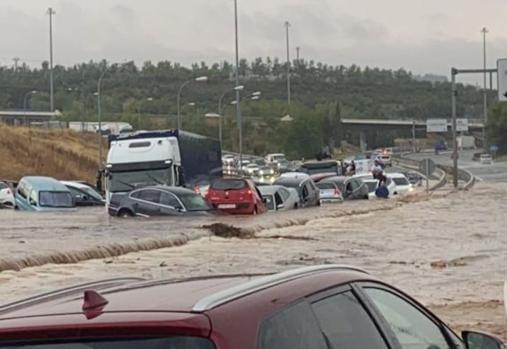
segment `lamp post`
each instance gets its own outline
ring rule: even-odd
[[[24,96],[23,106],[24,110],[24,119],[25,127],[27,124],[27,104],[27,100],[28,96],[30,96],[39,93],[35,90],[34,90],[27,92]]]
[[[53,70],[53,17],[56,13],[52,8],[48,8],[47,13],[49,16],[49,33],[50,55],[49,70],[50,88],[50,106],[51,112],[54,112],[54,93]]]
[[[237,120],[239,129],[240,130],[239,137],[240,135],[239,144],[240,164],[242,164],[242,154],[243,146],[242,117],[240,113],[240,118]],[[245,97],[249,97],[252,101],[255,101],[259,100],[262,93],[261,91],[256,91]],[[230,104],[236,106],[236,110],[240,110],[240,104],[242,100],[242,97],[231,102]],[[236,92],[239,93],[239,91]]]
[[[244,86],[242,85],[238,85],[233,88],[229,90],[226,90],[220,97],[218,101],[218,115],[222,116],[222,103],[223,99],[229,92],[234,91],[240,91],[244,90]],[[218,123],[219,121],[219,140],[221,145],[223,144],[222,127],[222,117],[220,117]]]
[[[206,113],[205,116],[207,118],[213,119],[217,119],[218,123],[218,137],[220,144],[221,148],[222,146],[222,115],[219,113]]]
[[[205,76],[201,76],[184,82],[180,87],[177,97],[177,125],[178,129],[181,129],[182,124],[181,119],[181,105],[180,107],[181,93],[182,91],[185,86],[192,82],[207,82],[209,77]]]
[[[235,86],[240,86],[239,81],[239,46],[238,23],[238,11],[237,0],[234,0],[234,11],[235,33],[235,63],[236,67],[235,74]],[[240,90],[236,90],[236,118],[238,123],[239,135],[239,153],[240,165],[242,162],[243,148],[242,150],[243,142],[242,125],[240,105]]]
[[[483,135],[484,143],[483,147],[486,149],[487,145],[486,136],[486,127],[488,119],[487,95],[487,78],[486,67],[487,63],[486,50],[486,36],[488,32],[487,28],[485,27],[480,31],[483,35],[483,67],[484,71],[483,80],[483,114],[485,127],[483,129]]]
[[[138,112],[138,129],[140,129],[141,123],[141,112],[143,104],[143,100],[142,100],[139,105]],[[149,102],[153,101],[153,99],[152,97],[149,97],[144,100]]]

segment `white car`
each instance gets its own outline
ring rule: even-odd
[[[272,185],[268,186],[259,186],[258,188],[266,202],[266,206],[269,211],[273,211],[288,210],[297,208],[300,200],[297,190],[293,188],[289,188],[279,185]]]
[[[259,166],[258,165],[254,163],[251,163],[243,167],[243,172],[247,175],[252,176],[259,170]]]
[[[378,180],[372,177],[374,176],[370,174],[359,174],[352,177],[355,178],[359,178],[364,181],[368,186],[369,190],[369,197],[371,198],[375,198],[375,191],[378,186]],[[389,192],[389,196],[392,197],[398,194],[397,187],[393,180],[387,175],[389,174],[385,174],[386,178],[387,178],[386,185]],[[376,186],[374,191],[372,195],[370,191],[370,186],[372,186],[372,184],[368,184],[367,182],[371,182],[372,181],[376,181],[377,182],[377,186]]]
[[[392,166],[392,160],[391,155],[384,153],[382,153],[376,157],[376,160],[380,162],[384,167],[388,167]]]
[[[480,163],[483,164],[492,164],[492,156],[489,154],[481,154],[480,157]]]
[[[0,181],[0,206],[11,207],[12,207],[13,209],[15,200],[13,191],[7,183]]]
[[[268,154],[265,156],[265,160],[267,164],[269,164],[277,162],[286,161],[286,157],[285,154],[281,153],[274,153],[272,154]]]
[[[280,175],[281,178],[310,178],[310,175],[306,174],[308,173],[300,172],[287,172]]]
[[[414,191],[414,189],[412,185],[408,179],[404,174],[400,173],[387,173],[386,176],[387,178],[392,180],[392,181],[395,185],[395,195],[404,195],[413,191]]]

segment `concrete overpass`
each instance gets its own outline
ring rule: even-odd
[[[411,138],[414,130],[416,138],[427,138],[426,127],[426,120],[389,119],[381,119],[345,118],[341,119],[342,129],[344,139],[353,144],[360,146],[366,145],[370,148],[375,148],[380,146],[393,145],[394,139],[399,138]],[[483,120],[469,119],[469,132],[480,134],[484,127]],[[444,137],[449,137],[452,130],[452,122],[448,118],[448,130],[447,134],[444,133],[440,134]]]
[[[60,111],[56,110],[55,112],[41,111],[34,111],[12,110],[6,111],[0,111],[0,121],[8,124],[17,125],[26,125],[31,122],[46,122],[51,120],[62,115]]]

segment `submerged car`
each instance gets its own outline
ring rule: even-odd
[[[61,181],[70,191],[73,197],[76,206],[105,206],[105,200],[95,189],[88,185],[81,182],[73,181]]]
[[[12,208],[15,206],[14,203],[15,202],[14,191],[12,187],[6,182],[2,181],[0,181],[0,208],[4,207],[8,208]]]
[[[394,195],[404,195],[414,191],[414,188],[408,179],[404,174],[400,173],[387,173],[386,176],[389,179],[393,182],[395,186]]]
[[[298,192],[299,198],[299,202],[298,207],[303,208],[303,207],[320,206],[320,192],[313,181],[308,175],[304,174],[302,176],[297,174],[292,176],[285,176],[283,175],[274,182],[275,185],[280,185],[289,188],[293,188]]]
[[[319,182],[315,184],[320,189],[320,199],[321,203],[332,203],[343,202],[344,198],[342,193],[337,183],[333,182]]]
[[[273,185],[269,186],[263,186],[259,187],[259,191],[261,192],[262,196],[265,201],[267,209],[270,211],[275,211],[295,209],[298,208],[299,200],[299,196],[297,191],[293,188],[288,188],[278,185]]]
[[[151,186],[135,190],[125,195],[120,195],[116,194],[112,196],[108,209],[109,214],[113,216],[124,217],[130,217],[137,216],[141,217],[166,216],[207,215],[211,210],[211,208],[201,195],[191,190],[179,187],[157,186]]]
[[[352,200],[369,199],[369,193],[368,186],[360,178],[339,176],[326,178],[318,183],[333,183],[337,185],[341,192],[343,196],[344,200]]]
[[[267,210],[263,201],[262,196],[258,189],[250,179],[236,178],[222,178],[212,182],[207,194],[206,198],[213,208],[232,214],[259,214],[263,213]]]
[[[18,184],[16,191],[15,202],[16,209],[27,211],[44,211],[67,210],[71,210],[75,208],[75,204],[70,190],[56,179],[49,177],[43,177],[30,176],[26,177],[23,177]]]
[[[269,275],[251,274],[207,276],[182,279],[148,281],[134,278],[114,279],[87,283],[36,296],[0,307],[0,349],[109,349],[113,348],[178,349],[384,349],[392,348],[438,349],[503,349],[504,345],[500,339],[480,332],[463,331],[460,337],[432,312],[402,291],[383,282],[359,268],[337,265],[321,265],[302,268]]]

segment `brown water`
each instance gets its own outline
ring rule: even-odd
[[[429,305],[457,328],[473,326],[501,334],[505,325],[502,288],[506,266],[505,251],[507,247],[507,184],[479,184],[472,191],[440,195],[426,201],[420,197],[407,204],[394,201],[358,202],[309,210],[302,210],[253,218],[226,217],[224,222],[257,232],[257,239],[226,239],[208,236],[178,247],[136,252],[114,258],[96,259],[65,265],[50,264],[18,271],[5,271],[0,273],[0,285],[4,301],[80,282],[120,276],[139,276],[147,278],[167,278],[224,273],[270,272],[299,266],[326,263],[350,264],[365,268],[375,275],[397,286]],[[109,219],[101,213],[97,215],[95,225],[108,224],[114,232],[108,236],[106,228],[97,229],[101,232],[88,237],[82,236],[83,232],[94,232],[93,228],[83,223],[92,220],[87,215],[85,219],[78,212],[74,221],[81,219],[81,223],[55,223],[48,218],[47,226],[34,230],[52,233],[44,246],[64,246],[59,239],[60,234],[70,241],[101,243],[105,241],[128,241],[149,234],[168,236],[174,232],[166,226],[176,224],[171,220],[152,220],[118,221]],[[17,232],[28,239],[43,240],[41,236],[21,228]],[[192,222],[180,227],[190,231],[207,222]],[[20,244],[22,253],[29,254],[25,244]],[[35,226],[26,222],[18,226]],[[83,229],[69,229],[84,225]],[[13,254],[2,245],[3,250]]]

